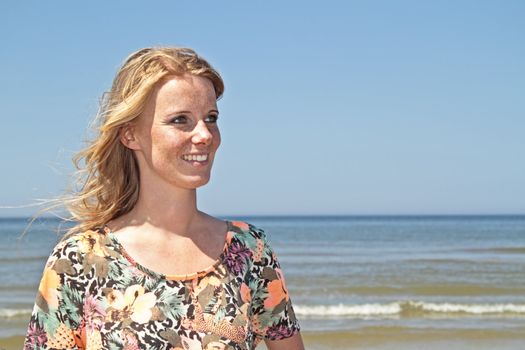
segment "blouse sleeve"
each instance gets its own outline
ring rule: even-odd
[[[79,274],[74,265],[75,254],[72,250],[72,241],[63,241],[56,245],[46,263],[40,283],[25,339],[24,350],[31,349],[77,349],[80,341],[80,332],[75,331],[79,329],[82,310],[82,294],[73,278]]]
[[[254,282],[255,286],[251,307],[252,322],[257,338],[261,339],[278,340],[290,337],[297,333],[301,329],[295,315],[290,297],[286,287],[284,276],[274,251],[269,244],[264,231],[258,229],[260,236],[258,247],[259,252],[255,253],[254,266],[255,274],[259,278]]]

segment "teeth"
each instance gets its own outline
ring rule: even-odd
[[[183,155],[183,159],[189,161],[205,161],[208,159],[208,155],[206,154],[202,155]]]

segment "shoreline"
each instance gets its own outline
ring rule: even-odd
[[[425,348],[427,350],[435,350],[447,348],[452,348],[460,350],[505,348],[507,350],[520,350],[525,340],[525,328],[503,330],[471,329],[460,330],[456,329],[416,329],[408,330],[397,327],[367,327],[357,331],[302,331],[302,336],[306,347],[310,350],[340,350],[349,348],[361,350],[373,348],[379,350],[393,349],[398,350],[404,349],[408,350]],[[19,350],[23,347],[24,335],[0,338],[0,350]],[[265,349],[262,344],[259,349]]]

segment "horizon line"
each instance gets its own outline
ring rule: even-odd
[[[214,214],[215,216],[224,218],[225,217],[239,217],[262,218],[288,218],[292,217],[299,218],[326,218],[349,217],[472,217],[491,216],[495,217],[514,216],[525,216],[525,212],[523,213],[423,213],[391,213],[387,214],[383,213],[351,214],[225,214]],[[0,216],[0,220],[13,220],[32,219],[33,215],[7,216]],[[60,221],[66,221],[60,217],[47,215],[36,217],[36,220],[43,219],[50,219]]]

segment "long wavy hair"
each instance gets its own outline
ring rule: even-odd
[[[147,100],[157,83],[166,76],[172,75],[179,76],[186,74],[209,78],[213,85],[218,100],[224,92],[224,83],[219,73],[204,59],[191,49],[174,47],[154,47],[139,50],[131,54],[125,61],[116,74],[110,90],[103,94],[98,112],[93,124],[95,135],[85,148],[74,156],[73,162],[77,170],[71,187],[66,195],[59,198],[52,207],[65,206],[70,216],[62,219],[74,223],[66,232],[65,237],[96,227],[102,226],[109,221],[127,213],[136,205],[139,193],[139,169],[134,153],[120,142],[120,130],[125,124],[133,121],[142,114]]]

